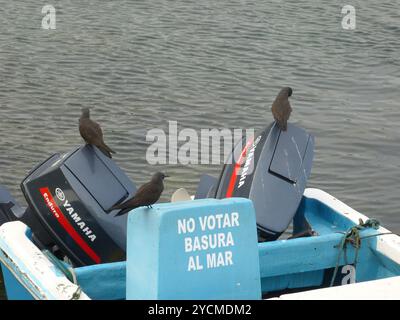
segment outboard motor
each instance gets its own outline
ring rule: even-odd
[[[208,176],[203,176],[200,181],[196,195],[197,198],[215,197],[219,199],[233,197],[242,197],[251,199],[255,209],[258,232],[260,241],[271,241],[277,239],[288,227],[295,215],[303,195],[307,180],[311,172],[314,152],[314,137],[295,125],[289,124],[287,131],[281,131],[274,122],[266,128],[247,141],[241,141],[235,146],[231,155],[232,161],[224,165],[219,180]]]
[[[0,223],[13,220],[20,220],[28,225],[32,231],[32,239],[39,247],[53,250],[56,248],[73,262],[75,266],[80,266],[125,260],[126,240],[126,223],[127,215],[119,216],[112,216],[107,212],[115,203],[120,202],[132,196],[136,191],[136,187],[116,164],[95,147],[86,144],[64,155],[55,154],[31,171],[21,184],[21,188],[29,207],[24,209],[19,206],[11,196],[4,189],[0,189]]]

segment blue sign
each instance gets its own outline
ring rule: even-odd
[[[153,209],[139,208],[132,211],[128,218],[127,255],[127,299],[261,299],[261,291],[257,234],[254,208],[250,200],[242,198],[231,198],[222,200],[206,199],[153,205]]]

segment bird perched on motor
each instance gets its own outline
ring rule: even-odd
[[[82,112],[81,116],[79,120],[79,131],[82,137],[87,144],[93,145],[100,149],[107,157],[112,158],[111,153],[115,153],[111,148],[106,145],[103,139],[103,133],[101,128],[99,124],[91,119],[90,118],[90,108],[82,108]]]
[[[282,131],[286,131],[287,129],[287,123],[289,118],[292,111],[292,109],[288,98],[292,95],[293,91],[291,87],[285,87],[280,90],[280,91],[273,103],[271,109],[274,119],[275,119],[278,126]]]
[[[121,210],[115,216],[119,216],[124,214],[134,209],[142,206],[146,206],[152,208],[152,204],[156,203],[159,199],[164,189],[163,180],[168,176],[161,172],[156,172],[152,177],[150,181],[142,185],[137,191],[133,197],[126,201],[120,204],[114,206],[108,211],[110,212],[114,210]]]

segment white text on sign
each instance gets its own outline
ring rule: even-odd
[[[214,252],[206,252],[205,259],[201,259],[201,255],[192,255],[188,257],[187,271],[194,271],[203,270],[205,266],[208,269],[233,265],[233,254],[231,250],[219,250],[223,248],[235,247],[235,243],[232,231],[225,231],[224,229],[239,227],[239,212],[233,212],[231,213],[219,214],[202,216],[197,218],[189,218],[179,219],[177,222],[178,234],[183,234],[187,235],[184,239],[184,248],[186,253],[199,252],[207,250],[214,250]],[[210,232],[205,234],[193,236],[189,235],[199,230],[202,232]],[[211,232],[217,230],[220,232]]]

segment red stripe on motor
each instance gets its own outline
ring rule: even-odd
[[[44,188],[40,188],[40,192],[45,200],[47,206],[50,210],[53,215],[61,225],[71,237],[92,260],[96,263],[100,263],[101,261],[100,257],[93,251],[77,232],[69,222],[63,214],[59,207],[55,202],[48,188],[46,187]]]
[[[237,177],[238,174],[241,166],[242,164],[242,160],[245,156],[249,147],[253,142],[254,138],[251,138],[247,143],[243,149],[238,160],[235,164],[232,175],[230,179],[230,180],[226,194],[226,198],[232,197],[232,195]]]

